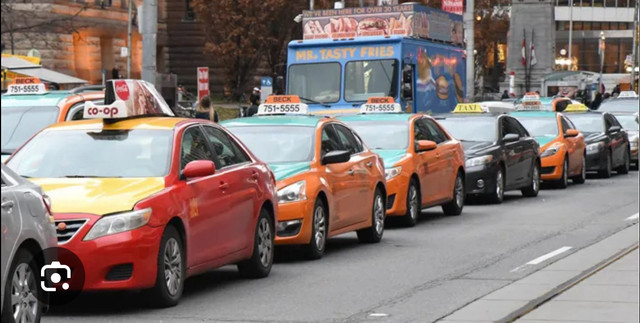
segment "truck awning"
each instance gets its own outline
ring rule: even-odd
[[[30,77],[36,77],[45,82],[61,84],[86,84],[88,81],[71,76],[48,69],[41,66],[16,57],[2,57],[1,61],[2,69],[6,69],[12,72]]]

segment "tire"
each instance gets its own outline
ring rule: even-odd
[[[325,251],[328,232],[328,223],[326,207],[321,199],[317,198],[315,204],[312,219],[312,232],[310,241],[311,242],[304,247],[307,258],[313,260],[322,258]]]
[[[372,223],[371,227],[366,228],[358,230],[357,233],[358,240],[363,243],[377,243],[381,241],[384,231],[384,226],[386,211],[385,203],[383,195],[380,189],[376,188],[374,195],[373,203],[372,208]]]
[[[486,195],[488,201],[494,204],[500,204],[504,201],[505,178],[504,173],[502,167],[498,167],[495,180],[496,183],[494,192]]]
[[[625,158],[623,164],[617,168],[616,169],[617,174],[623,174],[621,175],[627,174],[629,173],[630,165],[630,154],[628,150],[625,153]]]
[[[32,255],[27,251],[23,249],[18,249],[10,268],[6,282],[3,309],[1,314],[2,322],[7,323],[21,322],[21,319],[26,319],[25,322],[39,322],[42,312],[43,305],[39,297],[40,290],[37,277],[38,270],[36,265],[33,260]],[[15,282],[26,281],[28,284],[20,284],[19,289],[14,291],[13,282],[15,278]],[[12,305],[12,295],[18,296],[17,302]],[[20,309],[14,310],[14,306]]]
[[[421,198],[419,189],[417,183],[415,179],[411,179],[408,187],[406,204],[407,210],[406,214],[400,218],[402,223],[406,227],[412,227],[416,225],[419,215],[421,212]]]
[[[254,236],[254,244],[252,256],[247,260],[238,263],[238,269],[241,275],[246,278],[263,278],[268,276],[272,267],[274,256],[274,238],[275,236],[273,224],[270,218],[269,212],[263,208],[260,213],[256,226],[256,230]]]
[[[602,178],[610,178],[612,175],[612,160],[611,155],[609,152],[606,156],[607,160],[606,159],[606,164],[605,169],[599,170],[598,173],[599,177]]]
[[[579,175],[572,177],[572,180],[574,184],[584,184],[586,181],[586,159],[583,155],[582,160],[582,162],[581,171]]]
[[[172,225],[168,225],[163,234],[158,254],[157,265],[157,273],[156,284],[148,293],[151,300],[151,305],[155,307],[168,307],[177,305],[183,291],[186,271],[185,250],[182,240],[176,228]]]
[[[569,167],[567,158],[565,157],[563,164],[563,169],[561,178],[559,180],[555,181],[555,186],[558,188],[564,189],[568,187],[568,169]]]
[[[441,206],[445,215],[456,216],[461,214],[464,206],[465,191],[464,184],[464,179],[462,173],[458,172],[457,176],[454,183],[453,198],[451,201]]]
[[[531,180],[532,178],[531,183],[527,186],[521,189],[521,192],[523,196],[528,197],[535,197],[538,195],[540,188],[540,172],[539,170],[540,166],[536,163],[532,169]]]

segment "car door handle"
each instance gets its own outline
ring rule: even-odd
[[[354,170],[352,169],[350,169],[346,172],[350,175],[353,176],[354,174]]]
[[[1,207],[4,209],[10,209],[14,207],[14,201],[10,200],[6,200],[1,203]]]
[[[219,189],[223,191],[227,190],[229,188],[229,184],[225,182],[221,182],[219,185]]]
[[[254,180],[258,180],[260,176],[259,177],[259,173],[254,171],[251,176]]]
[[[366,165],[369,169],[370,168],[373,166],[373,162],[369,161],[371,162],[367,162]]]

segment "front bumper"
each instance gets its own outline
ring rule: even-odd
[[[148,225],[129,231],[101,237],[90,241],[83,241],[84,236],[100,217],[92,214],[84,214],[64,215],[56,214],[56,220],[89,219],[87,223],[75,233],[72,238],[59,246],[74,253],[82,263],[85,273],[84,291],[97,290],[143,289],[153,287],[156,280],[158,252],[163,232],[163,227],[152,227]]]
[[[497,168],[495,164],[488,164],[490,165],[475,166],[466,168],[465,179],[466,194],[485,194],[490,192],[494,192],[496,187],[496,176]]]
[[[290,221],[301,220],[301,224],[298,226],[290,226],[286,233],[281,231],[277,232],[275,239],[275,245],[285,245],[308,244],[311,240],[313,208],[316,201],[307,199],[307,200],[278,204],[278,210],[277,221],[279,225],[284,225]]]
[[[592,152],[588,152],[586,156],[587,171],[596,171],[606,169],[607,165],[607,150],[603,149],[603,150]]]
[[[560,151],[554,155],[546,157],[541,158],[541,166],[540,177],[542,181],[558,180],[562,178],[563,174],[562,175],[563,170],[564,156]]]
[[[402,172],[401,174],[387,181],[387,216],[402,216],[406,215],[407,211],[407,198],[410,176],[406,176]]]

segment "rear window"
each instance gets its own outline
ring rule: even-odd
[[[59,111],[58,107],[54,106],[39,106],[35,107],[27,106],[18,106],[16,107],[2,107],[1,112],[1,148],[3,152],[11,152],[19,147],[34,134],[40,130],[56,122],[58,117]]]

